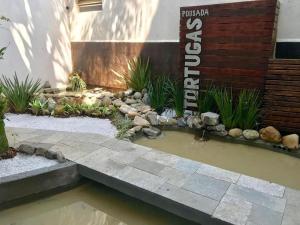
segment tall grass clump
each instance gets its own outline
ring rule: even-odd
[[[81,77],[80,73],[76,72],[72,72],[74,73],[70,74],[69,80],[72,91],[77,92],[79,92],[85,90],[87,86],[85,82]]]
[[[235,119],[237,122],[238,127],[242,129],[254,129],[257,123],[261,104],[260,92],[256,90],[242,90],[239,95],[237,107],[236,108]]]
[[[235,118],[235,112],[234,105],[233,101],[232,90],[229,91],[225,88],[215,88],[213,91],[214,100],[215,100],[219,114],[220,114],[222,121],[226,128],[232,129],[230,128],[235,128],[237,124],[237,122]]]
[[[27,111],[29,104],[33,98],[35,93],[39,91],[41,87],[40,80],[33,81],[33,79],[29,79],[29,78],[28,74],[24,81],[19,81],[19,79],[16,73],[15,74],[13,78],[14,79],[7,78],[6,76],[2,76],[2,79],[0,79],[0,83],[2,88],[3,93],[6,97],[8,102],[9,108],[14,112],[19,113],[23,113]]]
[[[170,95],[170,89],[171,81],[167,75],[163,74],[161,74],[151,80],[148,86],[148,92],[150,99],[152,109],[153,108],[160,114],[169,106],[168,103]]]
[[[184,90],[182,82],[167,82],[169,85],[170,100],[170,104],[175,111],[177,116],[181,118],[184,114]]]
[[[148,87],[150,79],[150,75],[151,71],[150,66],[150,62],[149,58],[146,60],[141,59],[143,58],[137,57],[139,58],[134,58],[128,61],[128,73],[123,75],[124,78],[127,86],[135,91],[141,92],[143,89]]]
[[[199,113],[212,112],[216,111],[217,108],[215,99],[214,94],[215,88],[211,85],[209,86],[208,86],[206,90],[200,90],[198,95],[197,102],[198,109]]]

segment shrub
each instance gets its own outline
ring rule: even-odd
[[[258,119],[260,106],[261,105],[260,92],[256,90],[242,90],[239,95],[239,97],[235,115],[235,119],[237,122],[238,127],[242,129],[253,129],[256,125]]]
[[[34,81],[31,79],[30,81],[28,74],[24,81],[20,82],[18,78],[16,72],[13,78],[13,79],[8,78],[4,76],[2,78],[0,82],[1,82],[2,90],[8,101],[9,106],[11,110],[17,113],[24,113],[28,109],[29,103],[32,99],[34,96],[34,94],[40,90],[40,80]]]
[[[235,112],[234,107],[232,94],[232,90],[229,91],[225,88],[217,88],[212,91],[214,98],[215,101],[223,123],[225,126],[225,127],[230,129],[236,127],[237,124],[235,118]]]
[[[180,82],[167,82],[169,83],[170,97],[170,103],[175,111],[177,116],[181,118],[184,114],[184,91],[183,84]]]
[[[165,108],[169,106],[168,103],[167,105],[170,95],[170,88],[171,82],[168,76],[163,74],[159,76],[158,76],[152,80],[149,84],[148,88],[148,92],[151,104],[151,107],[155,109],[159,114],[162,113]]]
[[[5,97],[2,93],[2,90],[0,89],[0,124],[0,155],[6,152],[9,148],[9,146],[6,134],[5,127],[4,118],[5,120],[5,114],[7,107],[7,101]]]
[[[73,72],[69,77],[69,81],[71,86],[71,90],[75,92],[79,92],[85,90],[87,86],[85,82],[81,77],[80,73],[78,72]]]
[[[216,103],[214,96],[214,94],[215,88],[211,85],[205,90],[200,90],[198,95],[197,104],[199,113],[212,112],[216,111],[217,108]]]
[[[40,101],[42,100],[35,98],[37,99],[34,99],[30,104],[29,102],[30,109],[34,115],[39,115],[39,114],[44,112],[47,108],[47,101],[45,102]]]
[[[146,89],[148,85],[150,80],[150,74],[151,72],[150,67],[149,58],[145,61],[140,58],[135,58],[128,61],[128,74],[124,74],[123,76],[125,80],[127,86],[135,91],[141,92],[145,87]]]

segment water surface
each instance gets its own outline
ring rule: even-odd
[[[6,210],[0,212],[0,224],[3,225],[196,225],[193,223],[185,220],[174,215],[139,201],[104,186],[94,183],[88,183],[72,190],[26,204],[22,205]]]
[[[178,131],[164,131],[162,137],[152,140],[143,137],[135,141],[135,143],[157,149],[183,157],[202,162],[222,168],[266,180],[284,185],[296,189],[300,189],[300,180],[299,176],[300,170],[300,159],[283,154],[274,152],[264,149],[240,144],[236,144],[214,140],[210,140],[206,142],[201,142],[193,133]]]

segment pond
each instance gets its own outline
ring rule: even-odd
[[[193,223],[180,218],[174,215],[134,199],[104,186],[92,182],[88,182],[72,190],[44,198],[9,209],[0,211],[0,224],[3,225],[89,225],[171,225],[197,225]]]
[[[162,136],[154,140],[143,137],[136,140],[135,143],[164,151],[173,154],[229,170],[266,180],[283,185],[296,189],[300,189],[300,181],[299,177],[300,165],[300,159],[289,156],[264,149],[240,144],[236,144],[214,140],[209,140],[205,142],[201,142],[197,136],[193,133],[180,131],[164,131]]]

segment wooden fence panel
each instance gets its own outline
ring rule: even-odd
[[[263,125],[266,126],[271,125],[285,132],[292,133],[300,133],[300,60],[272,59],[269,62],[269,66],[268,73],[265,79],[265,91],[263,107]]]

